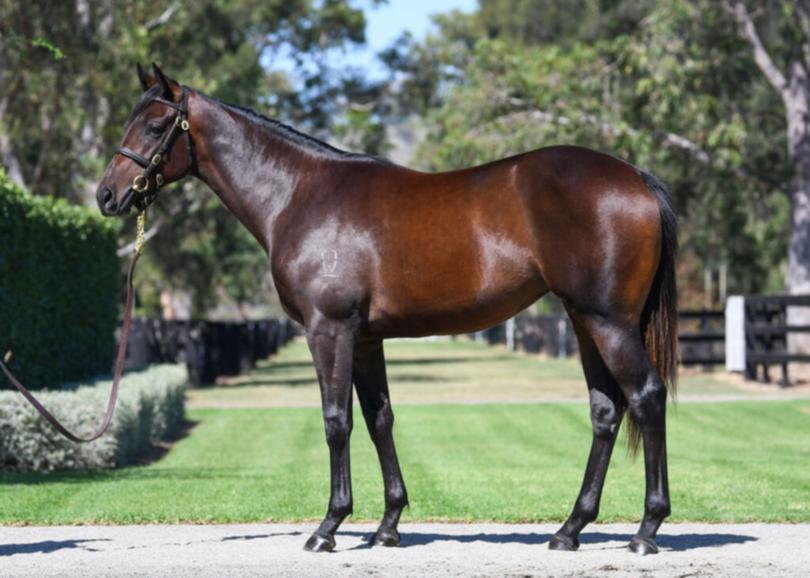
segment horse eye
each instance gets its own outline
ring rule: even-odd
[[[150,123],[147,127],[147,133],[153,136],[158,136],[161,134],[162,130],[160,124]]]

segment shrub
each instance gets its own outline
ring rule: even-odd
[[[64,438],[36,412],[34,408],[17,392],[0,392],[0,470],[41,471],[89,469],[106,469],[129,464],[145,454],[159,441],[170,439],[178,433],[184,420],[185,385],[187,381],[187,370],[181,365],[159,365],[140,372],[126,374],[122,379],[118,404],[108,433],[98,440],[87,444],[76,444]],[[40,392],[37,396],[67,428],[81,436],[88,436],[97,428],[106,407],[111,380],[83,384],[73,391]]]
[[[63,200],[33,196],[12,183],[0,169],[0,355],[11,349],[14,353],[12,370],[27,385],[34,389],[80,380],[111,370],[115,345],[114,335],[119,297],[119,264],[115,253],[117,223],[103,218],[94,210],[69,205]],[[0,389],[11,387],[2,378]]]

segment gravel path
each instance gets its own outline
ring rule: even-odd
[[[456,524],[405,524],[401,525],[403,547],[394,549],[370,548],[364,541],[375,528],[367,524],[345,524],[339,533],[337,551],[331,554],[310,554],[301,549],[314,524],[257,524],[253,525],[29,527],[0,527],[0,576],[170,576],[174,577],[269,576],[307,577],[312,576],[517,576],[652,576],[665,578],[707,576],[749,577],[802,576],[810,575],[810,524],[666,524],[659,538],[660,555],[643,557],[632,554],[624,548],[635,529],[635,524],[594,525],[583,535],[580,552],[550,552],[545,545],[556,525]]]

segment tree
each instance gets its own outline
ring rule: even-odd
[[[607,151],[658,173],[673,188],[682,220],[682,303],[701,306],[703,268],[729,265],[731,289],[740,293],[776,289],[784,282],[774,262],[779,263],[787,252],[786,237],[788,161],[782,152],[785,120],[774,112],[778,100],[756,71],[748,49],[722,7],[708,0],[661,0],[641,3],[625,1],[583,2],[575,24],[539,27],[510,16],[532,9],[553,18],[562,2],[554,0],[482,0],[481,4],[508,21],[505,25],[490,17],[476,25],[495,30],[465,51],[425,72],[431,62],[408,63],[411,74],[440,76],[432,83],[435,105],[429,107],[431,133],[420,157],[422,165],[433,170],[461,167],[555,143],[580,144]],[[450,35],[441,26],[437,35],[427,40],[425,45],[459,46],[457,30]],[[461,62],[462,74],[453,70]]]
[[[100,175],[120,139],[127,116],[140,95],[134,64],[157,61],[175,78],[220,99],[252,107],[265,114],[304,125],[306,129],[322,133],[331,130],[334,118],[342,118],[334,94],[348,94],[345,105],[368,88],[356,79],[329,69],[322,58],[327,52],[364,41],[365,18],[356,0],[239,0],[224,2],[217,0],[101,0],[30,1],[0,0],[0,157],[10,176],[36,194],[63,197],[75,203],[95,204],[93,194]],[[142,266],[151,273],[138,298],[152,313],[159,309],[159,291],[183,290],[192,293],[195,315],[202,315],[220,299],[220,288],[237,302],[266,301],[260,274],[266,267],[266,257],[215,198],[190,181],[162,192],[156,217],[150,217],[150,248]],[[356,144],[382,146],[380,139],[364,136],[380,130],[374,118],[346,124]],[[293,74],[272,67],[280,59]],[[131,236],[132,223],[125,224],[125,235]]]
[[[778,3],[782,14],[774,14],[764,10],[762,15],[770,26],[777,29],[785,41],[767,46],[752,15],[743,0],[725,0],[725,5],[738,24],[740,33],[750,46],[757,66],[767,81],[783,102],[786,127],[787,153],[793,174],[788,186],[791,205],[790,234],[787,272],[785,282],[788,291],[795,294],[810,294],[810,0],[784,0]],[[791,323],[810,323],[810,312],[791,311]]]

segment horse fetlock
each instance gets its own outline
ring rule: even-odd
[[[651,518],[657,520],[662,520],[671,514],[671,505],[669,500],[662,496],[649,496],[645,503],[645,517]]]
[[[587,502],[580,504],[578,503],[575,508],[572,518],[577,518],[578,526],[582,527],[596,520],[599,514],[599,503]]]
[[[402,487],[392,488],[386,491],[385,500],[386,510],[398,510],[400,511],[410,504],[409,502],[406,490]]]
[[[329,518],[341,521],[353,513],[353,502],[351,498],[348,499],[334,500],[330,502],[328,514]]]

